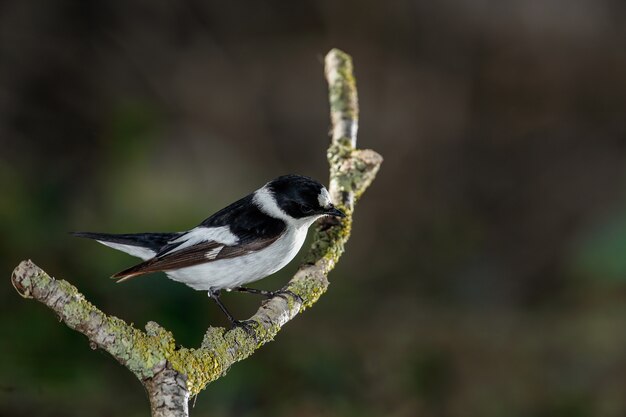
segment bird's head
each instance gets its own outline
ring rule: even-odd
[[[298,175],[286,175],[277,178],[266,184],[261,190],[271,195],[277,206],[283,213],[294,219],[315,219],[325,215],[345,217],[344,213],[332,204],[328,191],[322,184],[311,178]],[[281,217],[277,212],[274,217]]]

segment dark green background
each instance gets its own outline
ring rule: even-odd
[[[384,2],[368,1],[267,2],[139,1],[113,2],[20,0],[0,2],[0,271],[4,277],[0,293],[0,416],[147,416],[149,407],[139,382],[105,353],[91,350],[84,337],[64,327],[44,306],[20,298],[9,284],[10,273],[20,260],[28,257],[58,278],[68,279],[104,311],[141,326],[151,319],[172,330],[180,344],[198,345],[207,326],[226,323],[205,295],[155,275],[116,285],[106,277],[136,262],[130,256],[66,235],[71,230],[119,232],[187,230],[218,209],[282,173],[299,173],[325,180],[329,120],[322,57],[332,47],[340,47],[354,56],[361,106],[360,146],[374,148],[386,157],[381,173],[356,210],[354,234],[337,269],[332,273],[329,293],[313,308],[287,325],[275,340],[200,394],[192,416],[623,416],[626,412],[626,16],[625,2],[610,0]],[[225,302],[242,318],[252,313],[260,301],[250,295],[225,295]],[[272,289],[282,286],[296,267],[295,263],[257,287]]]

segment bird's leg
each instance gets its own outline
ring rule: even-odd
[[[255,337],[254,330],[247,321],[242,321],[236,320],[221,301],[220,296],[220,290],[210,290],[208,293],[209,297],[215,301],[218,306],[223,312],[227,317],[230,322],[232,327],[241,327],[251,336]]]
[[[233,326],[237,323],[237,321],[228,310],[221,301],[220,296],[220,290],[210,290],[208,293],[209,297],[214,301],[227,317]]]
[[[276,296],[283,296],[287,294],[295,298],[296,299],[300,300],[300,297],[295,294],[289,290],[283,290],[283,289],[275,291],[270,291],[252,288],[244,287],[237,287],[233,290],[240,292],[261,295],[268,298],[272,298]]]

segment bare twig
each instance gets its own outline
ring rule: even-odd
[[[66,281],[54,279],[29,260],[21,263],[13,272],[12,283],[21,296],[38,300],[53,310],[65,324],[87,336],[92,347],[105,350],[137,376],[148,392],[153,417],[188,416],[188,402],[190,395],[196,395],[210,382],[222,376],[232,364],[248,357],[257,349],[274,338],[282,326],[305,308],[311,306],[328,288],[328,275],[343,252],[350,233],[354,203],[372,182],[383,159],[372,150],[356,150],[356,135],[358,123],[358,104],[356,87],[352,71],[351,57],[335,48],[326,57],[326,74],[329,85],[330,110],[332,123],[332,140],[328,153],[331,174],[329,190],[333,199],[348,215],[344,220],[332,224],[320,222],[316,228],[314,240],[304,263],[284,288],[287,292],[264,303],[250,319],[254,324],[252,335],[240,328],[229,330],[217,327],[209,327],[199,348],[177,348],[172,334],[154,322],[147,323],[144,331],[127,324],[123,320],[107,315],[87,301],[77,289]]]

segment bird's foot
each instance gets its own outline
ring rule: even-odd
[[[251,320],[234,320],[230,323],[232,324],[232,329],[239,328],[243,329],[248,335],[254,338],[256,338],[255,326],[257,324],[255,321]]]
[[[237,287],[233,290],[240,292],[254,294],[263,296],[268,298],[272,298],[274,296],[274,292],[265,290],[252,288],[244,287]]]
[[[272,296],[270,298],[277,296],[281,297],[288,301],[287,296],[290,296],[299,301],[302,302],[302,298],[290,290],[283,289],[272,292]]]
[[[240,292],[244,292],[254,294],[261,295],[269,299],[270,299],[276,296],[280,296],[286,299],[286,295],[289,295],[293,297],[298,300],[301,300],[301,298],[291,291],[289,290],[282,289],[274,291],[270,291],[258,289],[243,287],[238,287],[234,289]]]

